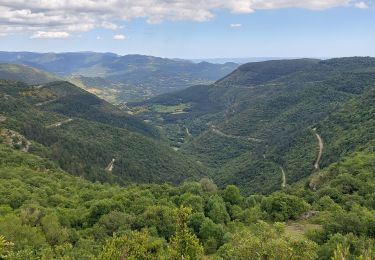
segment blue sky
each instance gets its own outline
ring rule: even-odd
[[[372,1],[337,1],[330,6],[319,7],[308,5],[301,8],[291,0],[287,8],[260,7],[253,10],[243,10],[233,6],[213,7],[206,5],[196,10],[193,4],[182,8],[163,11],[162,15],[143,11],[139,16],[127,13],[125,19],[123,14],[116,16],[108,11],[108,16],[92,19],[93,11],[86,11],[90,13],[80,21],[80,17],[75,14],[75,10],[68,6],[64,12],[65,17],[58,22],[56,17],[50,17],[48,12],[41,14],[31,6],[25,16],[15,19],[13,10],[18,10],[12,1],[13,6],[0,4],[0,16],[10,17],[8,21],[0,18],[0,51],[24,51],[53,52],[80,51],[113,52],[120,54],[144,54],[174,58],[212,58],[235,57],[329,57],[352,56],[375,56],[375,8]],[[65,23],[66,19],[75,20],[73,24]],[[284,1],[270,0],[271,4]],[[35,24],[35,18],[41,21]]]

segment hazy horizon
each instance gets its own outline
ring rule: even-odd
[[[56,51],[46,51],[48,52],[38,51],[20,50],[12,51],[0,50],[0,53],[26,53],[49,54],[58,54],[81,53],[94,53],[107,54],[111,54],[119,56],[130,56],[134,55],[149,56],[167,59],[182,60],[186,60],[191,61],[195,63],[204,62],[204,61],[212,63],[218,63],[233,62],[237,63],[254,62],[258,62],[270,60],[277,60],[300,59],[327,59],[336,58],[351,57],[349,56],[325,57],[313,57],[303,56],[299,57],[277,56],[279,57],[268,56],[260,57],[262,56],[245,57],[247,56],[239,57],[195,57],[191,58],[173,57],[167,57],[159,56],[151,54],[137,53],[126,53],[122,54],[114,52],[108,51],[60,51],[62,52]]]

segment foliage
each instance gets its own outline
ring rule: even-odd
[[[240,191],[236,186],[232,185],[228,185],[225,189],[223,193],[223,197],[226,202],[228,202],[233,205],[239,204],[241,203],[243,198],[242,197],[240,193]]]
[[[0,90],[6,97],[0,94],[0,111],[9,118],[5,123],[1,123],[1,128],[14,130],[32,142],[29,151],[40,156],[51,159],[63,169],[77,176],[82,176],[92,181],[97,181],[124,184],[131,182],[149,183],[154,182],[162,183],[167,182],[179,183],[186,179],[197,179],[209,175],[210,171],[190,158],[174,151],[168,146],[150,137],[157,137],[157,130],[130,116],[104,101],[66,82],[55,82],[39,88],[34,88],[21,83],[2,81],[0,85]],[[111,173],[105,170],[113,158],[116,159]],[[67,122],[59,126],[51,127],[57,122]],[[73,121],[67,121],[70,117]]]
[[[106,243],[103,249],[98,258],[102,260],[113,260],[122,259],[137,260],[160,259],[163,255],[163,240],[151,237],[147,231],[140,232],[130,232],[124,235],[116,235]]]
[[[277,221],[285,221],[290,219],[294,219],[294,220],[298,219],[301,215],[309,209],[309,205],[302,199],[296,196],[280,193],[275,193],[263,199],[261,205],[262,210],[264,210],[272,220]]]
[[[322,61],[306,59],[261,62],[245,64],[226,77],[212,85],[204,86],[194,86],[179,92],[164,95],[148,100],[142,104],[146,107],[191,103],[188,113],[178,115],[145,111],[137,116],[149,120],[155,125],[169,130],[164,132],[172,142],[177,134],[173,130],[188,129],[192,135],[184,138],[179,146],[181,151],[196,157],[199,161],[213,169],[218,173],[212,176],[221,189],[230,184],[236,184],[244,194],[269,193],[279,189],[282,183],[282,168],[285,173],[287,184],[292,184],[308,176],[315,171],[314,166],[318,150],[318,146],[315,133],[321,134],[324,144],[323,156],[320,166],[325,167],[337,161],[343,156],[374,146],[375,135],[374,126],[374,93],[375,79],[374,75],[375,59],[368,57],[355,57]]]
[[[207,178],[202,178],[200,181],[200,183],[201,187],[204,192],[216,192],[217,190],[217,186],[211,179]]]
[[[225,244],[220,249],[218,253],[222,259],[292,259],[315,259],[317,245],[313,242],[306,239],[299,240],[295,240],[285,234],[283,227],[280,223],[276,223],[273,225],[266,224],[265,222],[260,222],[247,229],[237,233],[231,238],[231,242]]]
[[[190,260],[201,259],[203,253],[203,249],[198,240],[196,236],[189,231],[187,225],[189,217],[191,213],[191,209],[189,208],[180,207],[177,212],[177,224],[176,231],[175,235],[171,239],[171,259],[185,259]]]
[[[200,88],[200,97],[186,89],[187,100],[177,101],[191,103],[192,118],[190,112],[173,129],[180,129],[190,144],[181,144],[182,153],[173,150],[161,140],[155,140],[129,128],[145,126],[127,118],[122,112],[69,84],[61,82],[37,88],[20,83],[1,81],[0,88],[1,127],[21,133],[31,144],[29,152],[15,149],[3,137],[0,152],[0,253],[10,259],[95,259],[98,255],[103,259],[131,258],[136,259],[200,259],[329,259],[334,258],[373,259],[375,244],[375,170],[373,118],[374,101],[373,76],[369,71],[375,68],[375,62],[370,58],[353,58],[320,62],[308,60],[270,63],[244,66],[237,72],[215,85]],[[317,150],[315,133],[322,134],[326,149],[319,169],[312,169]],[[75,115],[74,120],[57,127],[47,127]],[[281,191],[271,192],[280,188],[282,173],[286,175],[287,184]],[[116,162],[112,172],[104,168],[113,157]],[[217,165],[214,174],[202,164]],[[39,103],[48,101],[52,97],[57,98],[56,102]],[[205,111],[194,112],[198,105]],[[202,149],[203,153],[194,153],[195,148]],[[175,187],[167,182],[182,183]],[[193,129],[189,135],[185,125]],[[171,115],[169,124],[176,124]]]
[[[329,167],[317,190],[310,190],[309,183],[266,196],[242,197],[235,186],[229,186],[223,190],[208,189],[201,183],[186,183],[177,187],[166,185],[134,185],[123,187],[90,183],[82,179],[71,176],[60,170],[50,161],[0,145],[0,206],[0,232],[7,241],[12,241],[14,245],[8,254],[10,259],[68,258],[77,259],[93,259],[95,255],[110,259],[123,254],[139,259],[158,259],[168,256],[180,259],[181,252],[195,260],[203,252],[224,258],[247,259],[253,251],[279,259],[309,259],[316,255],[322,259],[328,259],[333,256],[338,243],[349,242],[350,254],[356,257],[372,255],[374,244],[373,220],[374,212],[371,202],[373,180],[372,154],[360,153]],[[309,239],[284,231],[285,226],[281,224],[266,224],[260,220],[272,222],[276,220],[299,222],[299,216],[307,209],[308,201],[313,210],[320,209],[320,213],[310,221],[322,225],[307,234]],[[361,182],[355,183],[357,191],[347,195],[348,188],[337,189],[335,200],[327,200],[325,190],[343,186],[342,175],[346,176],[349,172],[354,179]],[[194,208],[194,213],[185,208],[181,204]],[[214,183],[210,182],[210,187],[215,187]],[[357,202],[364,202],[360,206]],[[359,191],[358,196],[353,196]]]
[[[6,258],[6,256],[8,253],[10,249],[13,245],[11,242],[6,241],[6,240],[1,234],[0,236],[0,257],[1,259]]]

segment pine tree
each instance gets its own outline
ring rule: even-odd
[[[191,208],[180,207],[177,212],[177,221],[176,232],[174,236],[172,237],[170,246],[171,256],[172,259],[181,260],[190,260],[201,259],[203,252],[203,248],[195,234],[191,233],[187,226],[187,223],[192,211]]]

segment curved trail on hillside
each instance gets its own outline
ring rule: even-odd
[[[222,132],[213,125],[211,125],[211,130],[218,135],[222,136],[223,137],[231,138],[235,139],[251,141],[256,142],[263,142],[263,140],[255,138],[243,136],[236,136],[228,134],[226,134]]]
[[[317,171],[319,168],[319,164],[322,157],[324,146],[323,140],[322,140],[321,136],[317,133],[315,133],[317,140],[318,138],[319,148],[319,152],[316,160],[314,164],[314,167]],[[315,129],[314,131],[316,131]]]
[[[192,136],[188,128],[188,127],[185,126],[185,130],[187,135],[190,137],[192,137]]]
[[[115,161],[114,157],[111,162],[109,164],[105,169],[106,171],[111,172],[112,172],[114,165]]]
[[[69,119],[59,122],[46,126],[46,128],[56,128],[62,126],[64,124],[65,124],[69,123],[73,121],[73,119],[69,118],[71,119]]]
[[[282,182],[281,187],[284,188],[286,187],[286,175],[284,170],[281,166],[280,168],[282,173]]]
[[[51,99],[53,100],[43,101],[45,102],[36,103],[35,106],[43,106],[54,102],[58,99]]]

